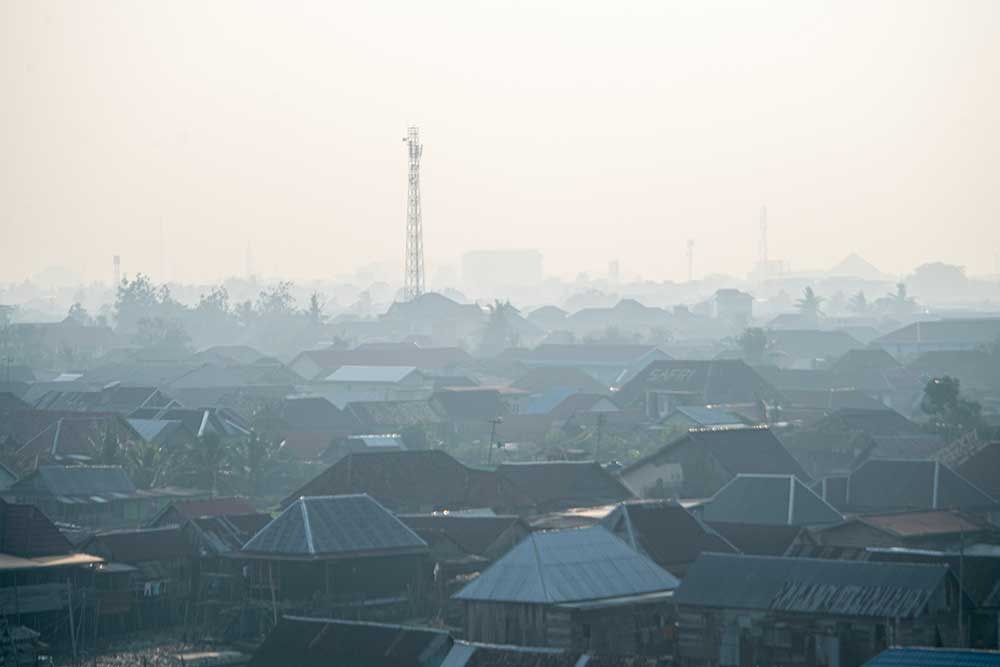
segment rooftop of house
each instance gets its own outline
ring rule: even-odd
[[[872,511],[946,509],[979,510],[998,508],[997,501],[947,466],[932,460],[906,460],[872,459],[865,462],[852,473],[849,478],[846,503],[851,509]]]
[[[776,437],[770,429],[764,426],[739,426],[690,429],[659,449],[626,467],[623,473],[639,468],[684,445],[689,444],[709,452],[724,469],[733,475],[746,474],[777,474],[793,475],[804,481],[811,481],[809,477],[800,465]]]
[[[957,649],[952,648],[897,647],[887,649],[865,662],[863,667],[1000,667],[1000,652],[989,650]]]
[[[949,511],[930,511],[859,515],[854,520],[899,538],[925,537],[970,534],[995,530],[992,524],[976,516]]]
[[[564,388],[578,392],[595,393],[607,393],[607,387],[605,387],[590,375],[580,369],[568,366],[532,368],[516,380],[511,386],[533,393],[538,393],[557,388]]]
[[[701,555],[689,568],[685,578],[674,597],[678,605],[737,609],[886,618],[913,618],[922,614],[932,597],[951,574],[946,566],[817,559],[715,554]]]
[[[346,365],[340,367],[325,377],[323,381],[334,383],[360,383],[396,384],[407,380],[421,380],[425,377],[413,366],[378,366]]]
[[[747,404],[775,398],[778,392],[753,369],[741,360],[712,360],[690,361],[666,360],[652,362],[625,384],[616,395],[618,402],[624,405],[643,399],[647,391],[661,392],[674,395],[686,403],[705,405]]]
[[[631,546],[648,556],[655,562],[668,570],[673,566],[692,562],[703,552],[737,553],[737,549],[726,539],[678,503],[664,500],[642,500],[621,503],[600,521],[604,526]]]
[[[668,356],[655,346],[634,344],[584,344],[543,344],[533,349],[509,349],[500,354],[501,358],[527,361],[540,364],[577,364],[584,366],[595,364],[621,364],[628,365],[655,353]]]
[[[340,431],[356,429],[358,425],[357,418],[350,412],[339,408],[324,397],[316,396],[291,396],[283,399],[278,406],[278,411],[281,419],[291,431],[310,432],[322,431],[335,433]]]
[[[26,558],[64,554],[71,552],[71,544],[67,539],[44,513],[32,505],[15,504],[0,500],[0,553]]]
[[[876,340],[879,345],[923,344],[985,344],[995,341],[1000,334],[1000,318],[982,318],[980,319],[951,319],[915,322],[887,334]]]
[[[842,357],[850,351],[864,347],[862,343],[843,331],[833,331],[814,329],[774,329],[766,332],[770,349],[793,357],[832,360]]]
[[[194,519],[204,517],[226,516],[255,514],[257,510],[246,498],[238,497],[221,497],[201,500],[186,500],[176,501],[167,506],[163,511],[171,511],[183,519]]]
[[[248,667],[325,667],[333,661],[341,660],[373,667],[438,667],[453,645],[451,636],[444,630],[355,621],[284,616],[254,654]]]
[[[519,517],[511,515],[471,515],[434,513],[436,514],[411,514],[399,515],[400,519],[419,535],[425,538],[435,533],[442,533],[446,535],[469,555],[485,556],[498,539],[507,531],[521,525],[525,531],[529,530]]]
[[[707,502],[703,510],[703,519],[711,522],[767,525],[811,526],[840,523],[844,517],[835,509],[793,475],[755,475],[741,474],[732,479]]]
[[[500,496],[495,472],[468,467],[441,450],[408,450],[400,451],[350,452],[286,499],[285,504],[301,496],[333,495],[367,493],[389,508],[396,510],[428,511],[491,507],[498,503]]]
[[[505,494],[515,503],[548,509],[606,504],[632,498],[633,494],[614,476],[594,461],[547,461],[542,462],[504,463],[497,468],[497,476],[510,485]]]
[[[129,564],[135,564],[153,561],[180,560],[191,558],[195,555],[192,543],[180,526],[175,525],[156,528],[122,530],[100,533],[86,540],[81,546],[81,550],[92,552],[112,561]]]
[[[745,420],[733,413],[722,408],[701,406],[679,406],[673,411],[679,416],[688,420],[698,427],[737,426],[745,424]],[[672,415],[668,415],[665,419],[670,419]]]
[[[433,404],[449,419],[453,421],[476,421],[485,422],[500,416],[510,413],[501,397],[500,392],[494,389],[480,388],[469,390],[447,390],[435,392],[432,398]]]
[[[401,520],[367,494],[298,498],[243,546],[242,552],[245,556],[267,558],[314,559],[344,558],[377,555],[427,552],[427,544]]]
[[[679,583],[674,576],[612,534],[601,525],[588,528],[532,533],[453,596],[457,600],[542,604],[590,601],[672,591]]]
[[[472,363],[472,358],[463,350],[457,347],[426,348],[415,345],[398,345],[390,347],[361,347],[351,350],[327,349],[303,351],[289,364],[295,366],[300,359],[307,360],[322,369],[331,371],[343,366],[366,366],[381,365],[414,367],[425,371],[438,370]]]
[[[398,429],[410,426],[441,423],[443,419],[442,415],[436,411],[430,401],[424,400],[407,400],[405,401],[357,401],[348,403],[344,409],[353,415],[358,422],[361,429],[373,432],[387,429]]]
[[[43,496],[67,498],[80,497],[113,497],[117,495],[129,497],[135,494],[136,488],[121,466],[66,466],[44,465],[20,480],[4,492],[9,495],[28,497]]]

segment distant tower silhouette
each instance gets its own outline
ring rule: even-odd
[[[121,284],[121,260],[119,255],[114,255],[113,258],[113,290],[117,291]]]
[[[402,140],[407,143],[409,164],[405,260],[404,275],[404,300],[409,301],[423,294],[425,289],[420,187],[419,169],[422,150],[418,127],[412,125],[408,130],[408,136]]]
[[[694,255],[694,247],[695,243],[693,239],[689,239],[687,242],[688,275],[688,282],[693,282]]]

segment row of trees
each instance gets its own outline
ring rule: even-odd
[[[169,357],[187,352],[193,347],[240,340],[249,344],[262,343],[271,350],[296,345],[301,340],[312,342],[323,337],[328,319],[324,311],[324,299],[314,292],[303,309],[297,306],[290,282],[282,282],[261,290],[256,300],[232,303],[226,288],[219,286],[202,295],[195,306],[189,307],[174,299],[167,285],[156,285],[145,275],[139,274],[132,279],[124,278],[118,288],[113,312],[117,332],[129,336],[134,345]]]
[[[104,465],[122,465],[137,487],[145,489],[174,485],[209,490],[215,495],[237,494],[255,498],[266,495],[266,482],[287,460],[280,447],[280,443],[255,431],[242,438],[223,438],[212,432],[176,447],[164,447],[154,443],[140,442],[124,442],[116,435],[107,430],[102,436],[99,462]]]
[[[911,316],[919,308],[916,300],[909,295],[906,284],[898,283],[894,292],[885,295],[875,300],[869,300],[864,291],[858,291],[843,303],[843,295],[839,293],[831,300],[836,302],[837,310],[843,310],[859,316],[868,315],[901,319]],[[803,295],[795,304],[801,316],[815,321],[824,316],[823,305],[827,299],[816,294],[810,285],[803,290]]]

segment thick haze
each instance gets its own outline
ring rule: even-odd
[[[49,266],[64,265],[87,279],[110,280],[111,254],[122,254],[124,272],[146,271],[156,278],[192,281],[242,274],[249,240],[258,272],[301,280],[342,274],[378,261],[402,262],[405,219],[405,127],[418,123],[424,139],[423,182],[425,238],[429,274],[469,249],[537,247],[544,253],[549,274],[603,271],[610,259],[621,259],[624,271],[655,279],[686,278],[685,239],[696,239],[696,276],[716,271],[744,276],[756,258],[758,207],[769,205],[771,257],[789,260],[793,269],[827,268],[854,249],[887,272],[901,273],[933,258],[965,265],[971,273],[991,273],[1000,243],[1000,2],[665,3],[584,2],[488,4],[468,2],[110,2],[0,0],[0,280],[21,280]],[[160,225],[165,233],[166,274],[161,270]]]

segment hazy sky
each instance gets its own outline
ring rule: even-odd
[[[616,257],[627,271],[657,279],[686,277],[685,239],[695,239],[696,272],[747,273],[757,252],[759,206],[769,205],[771,257],[790,259],[793,268],[824,268],[854,249],[887,271],[902,272],[933,258],[964,264],[973,273],[992,273],[1000,239],[1000,1],[807,1],[738,3],[586,1],[503,3],[421,0],[338,2],[0,0],[0,280],[18,280],[60,263],[91,279],[109,280],[112,253],[122,254],[124,271],[160,274],[160,227],[164,228],[168,278],[204,281],[243,271],[248,240],[259,272],[299,279],[334,276],[375,261],[402,261],[405,218],[406,126],[419,124],[425,143],[423,171],[425,242],[429,271],[471,249],[538,247],[551,274],[601,270]]]

